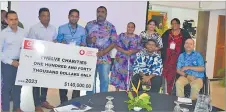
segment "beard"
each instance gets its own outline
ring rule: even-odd
[[[69,22],[73,25],[76,25],[77,23],[77,21],[71,21]]]
[[[99,16],[97,18],[98,21],[104,21],[106,18],[107,17]]]

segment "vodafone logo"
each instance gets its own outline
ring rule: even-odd
[[[33,41],[29,40],[25,40],[24,43],[24,49],[28,49],[32,50],[33,48]]]
[[[80,55],[84,55],[85,53],[85,51],[84,50],[80,50],[79,53]]]

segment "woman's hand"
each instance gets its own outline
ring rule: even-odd
[[[128,50],[128,51],[121,48],[122,47],[116,46],[115,45],[116,50],[117,50],[123,53],[124,54],[128,55],[129,57],[132,53],[131,50]]]

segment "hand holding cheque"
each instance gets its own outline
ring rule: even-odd
[[[56,88],[63,89],[86,90],[92,90],[93,86],[94,79],[97,59],[96,55],[98,51],[97,49],[85,47],[75,46],[71,46],[64,44],[57,43],[37,40],[29,39],[25,38],[22,47],[20,57],[20,64],[18,68],[17,76],[16,81],[16,85],[22,85],[39,87]]]

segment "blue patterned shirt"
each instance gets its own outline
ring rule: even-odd
[[[161,56],[157,53],[156,52],[149,54],[151,53],[148,53],[146,49],[144,49],[142,50],[136,54],[136,59],[134,63],[133,73],[134,75],[137,74],[142,73],[146,74],[151,75],[161,76],[163,68],[162,60]]]
[[[185,52],[181,54],[180,55],[178,59],[177,65],[177,69],[181,69],[182,67],[189,66],[195,67],[196,65],[196,67],[200,66],[205,67],[204,62],[202,55],[199,52],[193,51],[189,54],[188,54]],[[186,74],[194,76],[198,78],[203,78],[204,76],[204,72],[199,72],[192,70],[188,70],[184,71]]]
[[[65,24],[59,27],[58,32],[57,40],[58,42],[62,42],[62,40],[66,41],[66,42],[68,45],[73,38],[74,43],[79,46],[81,44],[86,45],[86,33],[85,29],[81,26],[77,24],[76,28],[72,28],[71,24],[67,23],[68,24]]]

